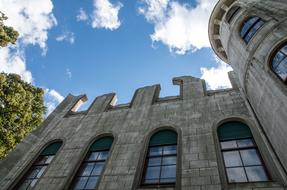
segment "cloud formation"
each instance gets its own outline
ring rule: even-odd
[[[231,66],[218,59],[217,57],[213,57],[216,59],[217,66],[216,67],[206,68],[204,67],[200,68],[201,72],[201,79],[203,79],[205,80],[207,84],[207,88],[214,90],[227,88],[231,88],[231,84],[228,76],[228,72],[233,70],[232,69]]]
[[[46,88],[45,91],[45,96],[44,94],[45,101],[45,105],[47,108],[46,116],[47,116],[55,109],[58,104],[64,100],[64,98],[60,93],[53,89],[50,89]]]
[[[0,72],[13,73],[15,73],[21,76],[22,79],[27,82],[30,83],[32,82],[32,76],[31,72],[27,70],[23,53],[18,49],[19,50],[10,48],[0,48]]]
[[[175,1],[171,0],[142,0],[143,5],[139,7],[138,12],[144,16],[146,20],[154,25],[154,33],[150,35],[152,42],[160,42],[168,46],[171,52],[174,52],[178,54],[184,54],[190,51],[195,51],[202,48],[207,47],[211,47],[208,38],[208,21],[212,10],[217,1],[218,0],[197,0],[197,4],[194,8],[187,4],[181,4]]]
[[[1,48],[0,55],[1,63],[0,72],[3,71],[9,73],[16,73],[20,75],[22,79],[28,82],[32,82],[32,77],[31,72],[27,70],[26,66],[25,57],[25,47],[28,45],[37,45],[43,50],[43,54],[45,54],[47,50],[46,42],[48,38],[48,30],[57,24],[57,22],[52,12],[53,4],[51,0],[20,0],[22,1],[14,0],[1,0],[0,3],[1,11],[9,18],[5,23],[6,25],[14,27],[18,31],[20,35],[16,45],[3,48]]]
[[[56,37],[56,41],[61,41],[59,42],[65,41],[71,43],[69,44],[74,44],[75,40],[75,37],[73,32],[69,32],[67,31],[65,32],[60,35]]]
[[[88,20],[88,15],[87,14],[83,8],[80,8],[78,12],[78,14],[76,18],[77,18],[77,21],[84,21]]]
[[[119,12],[120,10],[123,6],[123,4],[119,2],[113,4],[108,0],[94,0],[93,2],[93,6],[94,8],[93,13],[88,16],[84,9],[82,8],[79,9],[79,13],[77,16],[77,21],[85,21],[89,23],[91,23],[92,28],[102,28],[112,30],[114,30],[120,27],[121,23],[119,19]]]

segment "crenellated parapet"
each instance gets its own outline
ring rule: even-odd
[[[206,87],[205,81],[201,79],[189,76],[174,77],[172,81],[174,85],[179,85],[179,91],[178,95],[174,96],[161,97],[159,96],[161,88],[159,84],[138,88],[135,92],[132,99],[129,103],[121,104],[116,104],[117,98],[116,93],[110,93],[106,94],[96,97],[87,110],[83,111],[76,111],[83,103],[87,101],[86,95],[72,96],[74,95],[69,94],[63,101],[50,115],[47,119],[57,116],[58,117],[67,117],[80,114],[88,115],[92,115],[114,110],[125,109],[133,109],[138,108],[144,106],[151,106],[155,104],[172,102],[177,101],[195,101],[200,98],[207,97],[213,94],[217,93],[221,93],[232,90],[237,90],[238,87],[235,76],[231,71],[229,74],[230,80],[232,84],[232,88],[223,90],[207,90]]]

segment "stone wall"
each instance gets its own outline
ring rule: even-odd
[[[286,181],[286,177],[263,132],[244,98],[238,90],[234,74],[230,73],[234,88],[216,91],[206,91],[204,81],[196,78],[186,76],[173,79],[174,85],[180,85],[180,92],[178,96],[161,98],[158,97],[160,89],[159,85],[150,86],[138,89],[130,103],[122,105],[114,105],[115,94],[108,94],[97,97],[87,111],[74,112],[74,106],[81,100],[86,100],[85,96],[76,96],[69,95],[46,120],[42,125],[19,144],[16,149],[5,159],[0,162],[0,189],[8,189],[14,186],[29,167],[46,144],[54,140],[60,139],[64,142],[53,161],[37,184],[35,188],[41,190],[50,189],[57,190],[68,189],[71,182],[85,155],[91,143],[100,136],[111,133],[115,138],[104,170],[98,186],[99,190],[159,189],[157,188],[142,188],[140,184],[145,154],[147,149],[149,138],[155,131],[162,129],[174,129],[178,134],[177,180],[175,187],[164,189],[203,190],[213,190],[225,188],[232,189],[251,189],[255,188],[284,189],[282,185]],[[225,121],[237,120],[248,124],[253,134],[273,181],[265,183],[259,183],[227,185],[220,151],[216,134],[216,127]]]
[[[270,59],[274,50],[283,42],[287,42],[287,0],[237,0],[230,3],[230,0],[221,0],[214,13],[212,22],[216,22],[219,29],[219,35],[217,36],[227,56],[227,61],[233,68],[239,79],[240,87],[247,98],[251,106],[259,120],[263,128],[282,163],[287,171],[287,155],[285,149],[286,143],[287,129],[286,125],[287,121],[287,86],[274,73],[270,67]],[[257,32],[247,45],[239,35],[242,23],[251,16],[257,16],[263,19],[266,23]],[[225,14],[234,6],[242,7],[230,23],[226,23]],[[220,51],[224,51],[213,46],[214,50],[220,55]],[[211,41],[215,43],[214,39],[217,35],[210,35]],[[225,1],[228,2],[228,6],[223,5]]]

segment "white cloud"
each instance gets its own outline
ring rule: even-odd
[[[69,79],[73,78],[72,77],[72,73],[68,67],[66,70],[66,73]]]
[[[46,116],[48,116],[56,107],[56,106],[64,100],[64,98],[60,93],[53,89],[47,89],[49,88],[45,89],[45,106],[47,107],[47,111]]]
[[[118,28],[121,24],[121,23],[118,17],[119,11],[123,6],[119,1],[117,4],[113,4],[108,0],[94,0],[94,9],[92,17],[92,27],[95,28],[103,28],[113,30]]]
[[[20,75],[24,80],[28,82],[32,82],[32,77],[31,72],[27,70],[26,65],[24,52],[27,45],[37,45],[43,50],[43,54],[45,54],[47,50],[46,42],[48,38],[48,30],[57,24],[56,20],[52,12],[53,4],[51,0],[1,0],[0,3],[1,11],[9,18],[5,23],[6,25],[14,27],[18,31],[20,35],[17,42],[16,46],[10,46],[5,48],[1,48],[0,55],[1,63],[0,72],[2,71],[10,73],[16,73]]]
[[[212,10],[217,1],[218,0],[197,0],[197,5],[194,7],[192,7],[187,4],[181,4],[177,2],[170,0],[142,0],[145,6],[141,6],[138,10],[139,13],[144,15],[147,21],[154,24],[154,33],[150,35],[153,42],[161,42],[169,47],[170,51],[175,52],[179,54],[184,54],[189,51],[195,51],[202,48],[207,47],[211,47],[208,38],[208,21]]]
[[[208,88],[213,90],[227,88],[231,88],[231,84],[228,76],[228,72],[233,70],[232,69],[231,66],[230,66],[217,58],[218,57],[215,57],[217,65],[216,67],[208,68],[203,68],[205,67],[200,68],[201,72],[201,79],[203,79],[206,81],[207,85]]]
[[[78,14],[76,18],[77,18],[77,21],[84,21],[88,20],[88,15],[87,14],[83,8],[80,8],[78,12]]]
[[[73,32],[65,32],[60,35],[56,37],[56,41],[65,41],[71,43],[69,44],[73,44],[75,41],[75,37]]]
[[[32,76],[31,72],[27,70],[23,53],[22,53],[18,50],[14,50],[11,48],[4,47],[6,48],[0,48],[0,72],[13,73],[15,73],[21,76],[22,79],[27,82],[30,83],[32,82]]]

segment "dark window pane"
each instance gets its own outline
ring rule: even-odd
[[[162,147],[151,147],[149,150],[149,156],[157,156],[162,155]]]
[[[102,171],[104,166],[104,162],[99,162],[101,163],[96,163],[91,175],[100,175]]]
[[[159,178],[160,172],[160,167],[148,167],[147,170],[146,174],[145,179],[155,179]]]
[[[172,165],[176,164],[176,156],[167,156],[169,157],[164,157],[162,163],[162,165]]]
[[[35,163],[34,165],[38,165],[45,164],[49,156],[39,156],[39,157]]]
[[[226,170],[228,178],[229,183],[242,182],[247,182],[247,180],[243,167],[239,167],[237,168],[227,168]]]
[[[30,171],[29,172],[29,173],[26,178],[29,178],[27,179],[32,178],[36,178],[36,177],[39,172],[41,168],[42,167],[36,166],[38,167],[32,167]]]
[[[260,181],[268,181],[268,178],[264,169],[262,166],[257,166],[253,167],[245,167],[246,171],[249,181],[253,182]]]
[[[230,141],[227,141],[221,142],[221,145],[222,149],[236,148],[237,146],[236,141],[234,140]]]
[[[76,182],[74,188],[75,189],[84,189],[85,186],[87,182],[88,178],[89,177],[78,177],[77,179],[76,177]]]
[[[108,151],[102,151],[104,152],[99,152],[99,155],[97,160],[106,160],[108,156]]]
[[[237,143],[238,147],[247,147],[254,146],[254,144],[252,140],[253,139],[244,139],[242,140],[237,140]]]
[[[161,178],[175,178],[176,176],[176,165],[171,165],[173,166],[163,166],[162,169],[161,174]]]
[[[241,150],[240,152],[243,162],[244,166],[257,165],[261,165],[261,161],[257,152],[255,149],[250,149],[246,150]]]
[[[95,188],[97,184],[98,177],[90,177],[88,180],[87,185],[86,183],[85,189],[95,189]]]
[[[94,163],[84,163],[82,167],[81,172],[80,171],[79,176],[90,176],[91,173],[93,169],[94,165]]]
[[[20,190],[26,190],[27,188],[30,184],[32,180],[25,180],[22,184],[21,182],[21,186],[17,189]]]
[[[176,145],[172,145],[174,146],[165,146],[163,152],[164,155],[172,154],[176,154]]]
[[[223,155],[226,168],[227,167],[242,166],[242,164],[239,153],[238,151],[229,151],[227,152],[223,152]]]
[[[93,152],[89,153],[89,155],[87,156],[87,160],[91,161],[95,161],[97,159],[99,152]]]
[[[285,81],[287,78],[287,57],[282,61],[281,61],[277,68],[274,70],[280,77],[282,79]]]
[[[144,182],[146,184],[155,184],[159,182],[159,179],[145,179]]]
[[[148,162],[148,166],[157,166],[161,165],[161,157],[157,157],[155,158],[150,158]]]

